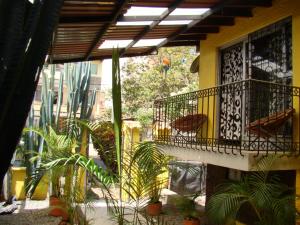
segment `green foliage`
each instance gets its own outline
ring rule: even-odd
[[[240,181],[231,181],[219,186],[218,190],[207,203],[207,214],[210,220],[216,224],[224,224],[232,219],[235,220],[243,210],[240,209],[246,205],[254,213],[253,221],[255,221],[257,225],[283,225],[281,224],[289,225],[294,224],[295,216],[296,215],[294,190],[290,188],[286,185],[280,182],[279,178],[275,175],[271,175],[265,170],[258,172],[252,172],[242,177]],[[274,157],[270,159],[266,158],[262,160],[258,167],[262,169],[266,169],[266,166],[274,162]]]
[[[148,125],[152,123],[153,117],[153,110],[150,108],[139,108],[134,115],[134,116],[140,123],[142,127],[146,127]]]
[[[167,179],[157,177],[166,171],[167,162],[169,158],[161,153],[154,143],[150,142],[144,142],[136,145],[132,154],[130,153],[124,155],[122,163],[122,185],[120,185],[122,192],[127,194],[129,198],[126,205],[123,201],[119,202],[114,196],[110,194],[110,190],[104,191],[104,196],[106,196],[107,203],[111,206],[110,209],[114,219],[119,225],[124,224],[147,225],[163,225],[172,224],[160,217],[154,217],[156,218],[149,217],[144,213],[143,209],[151,199],[156,198],[155,203],[159,198],[160,191]]]
[[[113,124],[111,122],[107,122],[95,121],[94,124],[96,124],[95,128],[92,133],[93,133],[92,138],[94,148],[96,149],[101,159],[109,169],[115,173],[117,173],[116,151],[115,144],[115,140]]]
[[[113,110],[114,126],[115,140],[116,152],[118,168],[119,175],[121,178],[121,172],[122,154],[121,150],[122,140],[122,130],[121,132],[122,126],[122,111],[121,90],[121,79],[120,75],[119,54],[119,50],[117,49],[113,49],[112,58],[112,88]]]
[[[186,219],[198,219],[199,215],[199,213],[196,209],[196,204],[193,197],[193,199],[192,199],[182,196],[181,196],[174,198],[174,200],[173,201],[175,206],[184,217]]]
[[[67,89],[67,104],[68,118],[76,118],[77,116],[78,110],[80,110],[80,116],[79,114],[80,119],[88,119],[91,115],[94,103],[95,103],[96,90],[94,90],[90,93],[89,93],[91,74],[91,62],[81,62],[79,63],[69,63],[64,65],[64,73],[66,81]]]
[[[198,80],[198,75],[189,72],[189,68],[196,55],[194,48],[184,47],[178,47],[174,48],[163,48],[159,49],[158,55],[130,58],[122,69],[124,75],[122,87],[124,102],[124,111],[127,117],[141,119],[142,123],[145,122],[149,123],[152,116],[147,112],[151,111],[153,102],[156,99],[167,97],[173,94],[195,90],[197,88]],[[170,68],[165,75],[165,72],[162,68],[162,58],[167,57],[171,62]]]
[[[154,142],[143,142],[136,145],[130,162],[131,176],[134,174],[134,177],[138,178],[137,181],[141,183],[135,186],[137,187],[141,186],[142,190],[140,196],[144,195],[149,196],[150,202],[155,203],[159,201],[161,190],[166,182],[166,178],[160,177],[163,173],[167,172],[169,162],[171,158],[162,153]]]

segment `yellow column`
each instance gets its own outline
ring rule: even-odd
[[[125,165],[130,159],[130,157],[133,153],[134,149],[134,145],[140,142],[140,128],[141,126],[139,122],[135,121],[124,121],[123,124],[123,161]],[[122,174],[124,179],[128,179],[129,172],[125,170],[129,168],[123,168],[122,169]],[[129,198],[128,194],[123,191],[122,193],[122,197],[125,201]],[[137,179],[137,177],[130,177],[130,179]],[[129,187],[124,187],[127,188]]]
[[[79,202],[83,202],[85,197],[86,177],[86,172],[84,169],[80,168],[78,170],[78,185],[80,195],[78,200]],[[82,140],[80,150],[80,154],[87,156],[88,138],[88,130],[84,128],[82,132]]]
[[[300,170],[297,170],[296,173],[296,188],[295,186],[296,191],[294,192],[296,192],[296,196],[300,196]],[[298,212],[299,210],[300,212],[300,197],[296,197],[295,205]],[[297,223],[295,224],[300,224],[300,219],[296,219],[296,221]]]
[[[23,200],[26,198],[25,193],[25,187],[26,171],[26,167],[12,167],[11,170],[11,192],[12,196],[15,196],[17,200]]]
[[[300,5],[300,1],[296,1],[297,5],[293,6],[294,10],[292,18],[292,47],[293,45],[292,52],[293,56],[292,60],[293,62],[293,85],[299,87],[300,87],[300,66],[298,62],[300,58],[300,29],[299,31],[300,23],[300,13],[299,9]],[[293,122],[294,136],[294,141],[300,141],[299,138],[299,112],[300,114],[299,107],[300,101],[299,97],[295,97],[294,99],[293,106],[295,108],[296,112],[294,116]],[[296,170],[296,196],[300,196],[300,170]],[[295,202],[297,211],[300,211],[300,198],[296,198],[296,202]],[[300,220],[298,219],[297,218],[296,224],[300,224]]]
[[[293,58],[292,56],[293,68],[293,85],[299,87],[300,87],[300,64],[298,63],[300,58],[300,29],[299,31],[300,23],[300,11],[299,9],[300,5],[300,1],[295,1],[294,11],[292,17],[292,52]],[[298,96],[294,98],[293,107],[295,108],[296,112],[294,115],[293,122],[293,127],[294,141],[300,141],[299,138],[299,123],[300,117],[299,119],[300,109],[300,97]]]

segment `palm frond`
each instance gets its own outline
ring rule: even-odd
[[[284,224],[286,225],[290,225],[295,224],[296,208],[292,206],[296,205],[295,204],[295,197],[292,195],[287,195],[282,197],[273,199],[271,202],[272,214],[272,216],[274,220],[273,224],[278,225]]]
[[[235,218],[236,214],[241,206],[244,202],[248,201],[248,196],[243,195],[238,193],[234,193],[224,192],[225,193],[220,193],[216,195],[208,201],[207,206],[207,213],[208,217],[213,223],[218,224],[226,224],[227,221],[231,218]]]
[[[296,212],[294,204],[295,200],[295,196],[293,194],[293,190],[281,182],[278,176],[268,174],[268,171],[260,171],[256,172],[252,172],[242,177],[240,181],[231,182],[231,181],[221,185],[216,193],[209,200],[207,204],[207,213],[210,220],[215,223],[225,223],[227,219],[235,219],[239,211],[243,204],[247,204],[256,214],[257,220],[255,224],[262,225],[267,225],[271,224],[276,225],[281,225],[283,224],[288,225],[293,224]],[[261,169],[264,168],[266,169],[268,165],[276,160],[276,156],[269,159],[265,159],[259,163]]]
[[[146,170],[152,167],[158,166],[161,167],[166,166],[169,160],[157,147],[157,145],[153,142],[143,142],[136,145],[134,150],[134,154],[132,157],[132,163],[136,163],[139,165],[140,169],[142,169]]]

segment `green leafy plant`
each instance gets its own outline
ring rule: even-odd
[[[150,115],[148,112],[152,110],[152,104],[155,99],[168,97],[175,93],[183,91],[185,92],[197,90],[198,84],[198,77],[189,72],[189,68],[197,53],[193,47],[174,47],[170,48],[160,48],[157,55],[149,55],[151,56],[129,58],[122,69],[124,76],[122,80],[122,85],[124,108],[124,114],[130,118],[135,117],[140,123],[149,123]],[[171,65],[166,76],[161,70],[162,66],[162,62],[164,58],[168,58],[171,62]]]
[[[107,187],[115,182],[116,177],[108,171],[105,170],[95,164],[95,162],[74,151],[80,144],[77,139],[65,134],[58,134],[49,126],[49,133],[38,129],[25,129],[25,132],[32,131],[43,137],[47,151],[45,151],[41,154],[31,159],[33,160],[40,159],[40,163],[30,178],[31,178],[27,188],[29,195],[33,194],[37,186],[44,176],[52,176],[52,180],[57,181],[52,183],[55,197],[56,195],[65,203],[69,216],[69,222],[72,224],[76,224],[78,219],[75,219],[78,217],[76,207],[78,205],[78,201],[82,201],[87,204],[85,196],[80,185],[80,177],[84,171],[85,171],[99,181],[103,186]],[[78,126],[83,126],[83,123],[88,131],[95,129],[89,124],[82,121],[78,122],[73,122]],[[71,184],[67,182],[65,185],[72,185],[68,186],[62,187],[60,181],[60,177],[70,177]],[[80,167],[84,170],[79,170]]]
[[[110,122],[95,121],[97,122],[94,122],[95,126],[95,128],[93,131],[92,139],[94,148],[96,149],[100,158],[109,169],[115,173],[117,173],[116,151],[115,146],[115,138],[113,124]]]
[[[176,198],[173,201],[177,210],[183,215],[184,219],[191,220],[193,219],[197,221],[200,215],[199,211],[196,210],[196,206],[195,199],[197,196],[193,196],[193,198],[192,199],[184,196],[180,196]]]
[[[134,153],[132,157],[132,161],[131,164],[136,163],[137,166],[141,174],[140,176],[146,179],[144,185],[148,192],[149,198],[150,203],[155,203],[159,202],[160,194],[161,196],[161,191],[163,187],[166,182],[166,178],[161,177],[162,174],[166,173],[168,169],[168,165],[171,158],[162,153],[154,142],[150,142],[146,141],[138,144],[135,147]]]
[[[278,176],[270,174],[266,168],[271,166],[275,159],[273,156],[271,159],[265,158],[257,165],[262,170],[257,172],[252,172],[242,177],[240,181],[230,181],[219,186],[217,191],[209,200],[207,204],[207,214],[210,221],[216,224],[224,224],[231,220],[236,220],[243,215],[243,207],[246,207],[248,212],[251,211],[253,215],[252,220],[258,225],[283,225],[281,224],[290,225],[295,223],[295,214],[296,216],[294,190],[281,182]]]

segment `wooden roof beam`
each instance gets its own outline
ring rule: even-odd
[[[59,64],[67,62],[78,62],[85,61],[85,58],[77,58],[69,59],[71,58],[68,58],[64,59],[58,59],[53,61],[53,64]],[[102,55],[96,56],[98,55],[92,56],[90,56],[88,60],[92,61],[93,60],[99,60],[110,59],[111,57],[111,53],[106,55]],[[148,51],[148,47],[145,51],[146,52],[131,53],[127,53],[122,56],[124,57],[129,57],[142,56],[149,55]]]
[[[211,16],[215,17],[216,15],[216,17],[220,16],[225,17],[253,17],[252,8],[248,7],[244,7],[240,8],[234,7],[232,8],[230,7],[226,7],[219,12]]]
[[[94,39],[93,43],[92,44],[88,50],[86,54],[84,59],[88,61],[91,54],[96,47],[98,43],[105,34],[111,25],[116,23],[117,20],[120,15],[127,4],[128,4],[129,0],[119,0],[118,3],[115,8],[114,12],[112,13],[112,17],[111,21],[105,24],[99,31]]]
[[[197,25],[190,29],[186,32],[184,33],[187,34],[196,34],[203,33],[201,34],[210,33],[219,33],[219,29],[220,30],[218,26],[203,26],[199,25],[199,26]]]
[[[229,4],[230,7],[271,7],[272,5],[272,0],[238,0],[236,1],[235,1]]]
[[[202,25],[215,26],[231,26],[235,24],[235,18],[233,17],[222,17],[224,18],[216,17],[210,17],[208,18],[207,18],[199,22],[198,25]]]
[[[184,41],[174,41],[168,42],[165,46],[165,47],[169,47],[184,46],[195,46],[199,45],[199,40],[191,41],[192,40],[188,40]]]
[[[66,24],[83,23],[91,23],[95,22],[102,23],[108,23],[113,19],[112,16],[81,16],[83,17],[77,16],[61,16],[59,20],[59,24]]]
[[[173,12],[179,5],[179,4],[183,2],[183,0],[174,0],[174,2],[160,15],[158,20],[154,21],[148,26],[145,27],[139,34],[135,36],[134,40],[125,48],[120,51],[120,56],[122,56],[127,50],[133,46],[148,33],[162,21],[169,16],[169,14]]]
[[[213,14],[218,12],[223,9],[226,5],[232,2],[231,0],[226,0],[228,1],[223,1],[223,2],[218,4],[214,7],[209,10],[203,14],[202,13],[201,19],[192,21],[192,22],[187,25],[184,26],[179,29],[171,35],[165,40],[158,45],[153,47],[149,50],[149,53],[156,51],[161,47],[166,45],[167,43],[172,41],[176,39],[177,36],[186,32],[191,28],[203,21]]]
[[[206,34],[195,34],[191,35],[181,35],[177,36],[175,40],[173,41],[184,41],[193,40],[197,41],[201,40],[205,40],[207,36]]]

